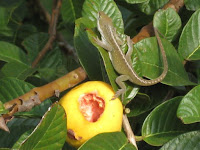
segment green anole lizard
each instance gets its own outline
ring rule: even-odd
[[[132,67],[131,56],[131,55],[133,51],[133,43],[129,36],[127,36],[127,40],[128,50],[126,54],[123,53],[120,46],[124,43],[123,42],[117,34],[116,29],[113,25],[112,20],[112,19],[107,16],[104,12],[100,11],[98,14],[97,23],[97,28],[101,35],[101,40],[98,38],[94,38],[96,44],[108,51],[110,59],[115,70],[121,75],[116,78],[116,82],[119,86],[121,89],[118,90],[114,96],[113,100],[114,99],[119,96],[125,93],[126,89],[125,83],[123,82],[128,80],[133,83],[142,86],[150,86],[162,81],[165,77],[168,71],[168,64],[165,52],[160,38],[156,29],[154,29],[162,55],[162,56],[164,67],[163,71],[161,75],[155,79],[151,80],[144,79],[141,77],[137,75],[137,74]]]

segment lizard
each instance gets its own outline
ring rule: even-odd
[[[124,43],[120,38],[112,22],[112,19],[106,15],[103,11],[99,11],[101,12],[98,12],[97,24],[97,28],[101,36],[101,41],[98,37],[94,38],[94,42],[101,47],[108,51],[111,62],[116,72],[117,72],[121,75],[117,77],[115,81],[121,89],[117,89],[119,90],[117,91],[112,99],[114,99],[122,95],[123,100],[123,96],[126,91],[126,87],[124,83],[124,81],[128,80],[133,83],[140,86],[150,86],[158,83],[162,81],[165,77],[168,71],[168,64],[166,55],[160,38],[158,34],[158,32],[156,28],[154,28],[154,30],[160,49],[162,55],[163,63],[164,68],[162,74],[158,77],[154,79],[151,80],[145,79],[139,76],[138,75],[134,70],[132,66],[131,55],[133,51],[133,43],[129,36],[126,37],[127,44],[128,46],[128,50],[126,54],[123,53],[120,46]]]

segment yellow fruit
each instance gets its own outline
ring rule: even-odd
[[[89,81],[78,86],[74,88],[61,98],[60,103],[64,108],[67,115],[67,133],[68,135],[66,141],[71,145],[75,147],[79,147],[81,145],[86,141],[96,135],[100,133],[107,132],[112,132],[121,131],[122,122],[123,108],[121,101],[119,99],[111,100],[114,94],[114,92],[111,87],[111,86],[103,82],[99,81]]]

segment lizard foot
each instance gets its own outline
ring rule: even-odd
[[[113,100],[117,98],[121,95],[122,95],[122,101],[124,99],[124,95],[125,91],[124,89],[119,89],[112,98],[111,100]]]

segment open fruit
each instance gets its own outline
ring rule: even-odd
[[[123,109],[121,101],[119,99],[111,100],[114,95],[114,91],[112,90],[111,86],[103,82],[99,81],[89,81],[78,86],[74,88],[61,98],[60,103],[64,108],[67,115],[67,133],[68,135],[66,141],[71,145],[77,147],[81,145],[86,141],[96,135],[100,133],[107,132],[112,132],[121,131],[122,121]]]

